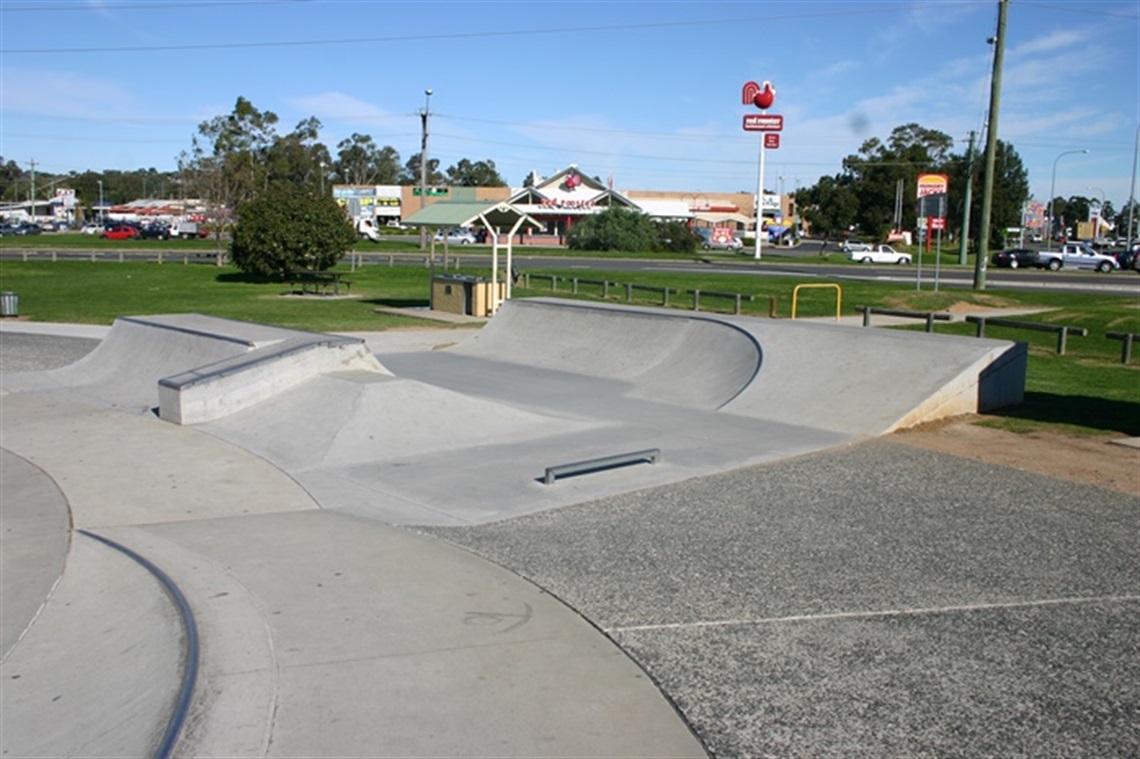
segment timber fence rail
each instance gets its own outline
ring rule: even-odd
[[[1087,336],[1088,332],[1085,328],[1063,325],[1054,325],[978,316],[966,316],[966,321],[977,325],[976,336],[980,338],[985,336],[986,325],[1000,327],[1057,333],[1058,338],[1056,351],[1058,355],[1065,355],[1068,336],[1071,335],[1081,337]]]
[[[872,314],[905,318],[909,318],[925,320],[927,333],[934,333],[934,321],[951,321],[951,315],[943,312],[927,312],[890,309],[869,306],[857,305],[855,309],[863,314],[862,326],[866,327],[871,326],[871,318]]]
[[[1126,364],[1130,363],[1131,359],[1133,342],[1140,338],[1140,334],[1135,333],[1117,332],[1105,332],[1106,339],[1113,339],[1122,341],[1121,363]]]

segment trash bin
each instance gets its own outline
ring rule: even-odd
[[[11,292],[0,292],[0,317],[14,317],[19,315],[19,308],[18,310],[19,301],[18,294]]]

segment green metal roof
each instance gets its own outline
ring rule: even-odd
[[[403,218],[403,223],[416,226],[437,227],[451,227],[484,226],[484,220],[492,227],[509,230],[521,217],[525,226],[542,228],[542,224],[516,207],[506,202],[468,201],[449,200],[436,202]]]

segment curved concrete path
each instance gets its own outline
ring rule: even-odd
[[[374,522],[325,511],[286,474],[229,443],[154,419],[24,394],[3,395],[4,524],[15,523],[22,512],[43,513],[47,521],[12,539],[29,550],[4,552],[5,612],[9,612],[7,582],[24,589],[11,610],[19,624],[5,631],[2,749],[6,756],[143,756],[152,751],[173,704],[180,673],[181,635],[171,606],[153,579],[129,560],[90,539],[75,537],[57,586],[52,586],[69,532],[61,507],[65,498],[76,526],[122,543],[153,561],[176,580],[195,611],[203,644],[199,687],[177,756],[704,756],[703,748],[655,686],[614,644],[558,601],[504,569],[445,544]],[[38,541],[53,546],[34,565],[23,561]]]

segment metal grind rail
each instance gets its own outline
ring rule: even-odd
[[[590,459],[549,467],[545,471],[544,481],[546,485],[552,485],[558,477],[562,477],[605,470],[636,463],[645,463],[656,464],[660,457],[660,449],[654,448]]]

